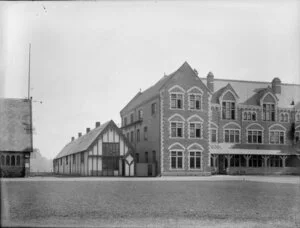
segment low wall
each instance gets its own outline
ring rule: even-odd
[[[234,175],[248,175],[246,174],[253,175],[274,175],[293,174],[300,174],[300,167],[255,167],[257,168],[249,167],[229,167],[231,168],[227,169],[227,174]]]
[[[8,166],[4,167],[6,166],[0,168],[0,176],[3,177],[24,177],[25,175],[25,167],[19,166]]]
[[[155,163],[136,163],[136,176],[141,177],[152,176],[156,176],[156,167]],[[150,168],[151,170],[149,170]],[[150,171],[150,173],[148,172]]]
[[[211,174],[211,172],[207,172],[195,171],[176,171],[172,172],[168,171],[170,172],[164,172],[163,171],[162,176],[210,176]]]

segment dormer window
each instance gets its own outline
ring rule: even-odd
[[[236,118],[236,105],[238,100],[238,96],[237,95],[234,91],[230,84],[227,85],[227,90],[221,95],[219,99],[221,106],[222,111],[221,112],[221,118],[224,120],[235,120]]]
[[[171,96],[171,109],[183,109],[183,94],[176,93],[172,93]]]
[[[265,104],[264,102],[263,107],[263,120],[266,121],[275,121],[275,104]]]
[[[223,101],[222,104],[222,119],[230,120],[234,120],[235,118],[235,102],[231,101]]]

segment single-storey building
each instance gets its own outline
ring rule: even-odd
[[[112,120],[100,125],[100,122],[96,122],[96,125],[94,129],[87,128],[85,136],[78,132],[78,137],[76,140],[73,136],[72,139],[61,151],[55,158],[53,161],[53,169],[55,174],[57,174],[87,176],[134,176],[135,172],[135,165],[134,150],[132,146],[113,121]]]
[[[30,165],[30,155],[33,150],[32,135],[32,103],[31,99],[2,98],[1,98],[0,99],[0,167],[0,177],[24,177],[29,175]]]

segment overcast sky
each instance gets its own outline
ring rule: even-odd
[[[28,43],[32,43],[31,54],[31,95],[34,100],[43,102],[42,104],[35,102],[33,108],[33,121],[36,132],[34,136],[34,145],[46,158],[53,158],[73,136],[77,136],[78,132],[85,132],[86,127],[94,128],[96,121],[105,122],[111,119],[120,124],[119,112],[136,93],[149,87],[166,74],[172,73],[186,61],[199,72],[199,77],[205,77],[210,70],[218,78],[269,81],[276,77],[287,83],[300,83],[299,73],[300,7],[299,1],[164,1],[120,2],[103,1],[97,2],[0,2],[0,97],[27,97]]]

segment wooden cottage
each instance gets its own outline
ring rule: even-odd
[[[91,130],[87,127],[85,136],[80,133],[79,132],[77,140],[72,137],[72,141],[67,144],[55,158],[53,161],[53,169],[56,174],[87,176],[134,176],[135,171],[134,150],[132,146],[113,121],[112,120],[101,125],[97,121],[95,129]]]

